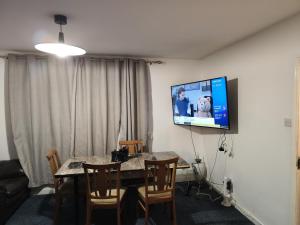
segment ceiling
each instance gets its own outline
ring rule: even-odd
[[[177,58],[198,59],[261,30],[271,25],[297,13],[300,9],[300,0],[294,0],[25,0],[0,0],[0,49],[12,51],[34,51],[34,44],[46,41],[57,41],[59,27],[53,22],[53,15],[59,13],[68,15],[68,25],[63,27],[66,42],[86,49],[89,54],[122,55]]]

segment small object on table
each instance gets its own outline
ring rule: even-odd
[[[86,162],[84,161],[79,161],[77,162],[71,162],[68,166],[69,169],[77,169],[82,168],[82,164]]]
[[[115,150],[111,152],[111,161],[114,162],[118,162],[118,152],[119,151]]]
[[[128,153],[129,155],[128,147],[125,146],[119,150],[119,155],[121,163],[122,162],[124,162],[128,160]]]
[[[154,156],[152,156],[151,160],[156,160],[158,159]]]
[[[120,151],[115,150],[111,152],[111,161],[114,162],[123,162],[128,161],[128,148],[124,146],[124,147],[119,150]]]

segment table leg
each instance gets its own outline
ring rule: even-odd
[[[191,189],[193,185],[192,182],[193,181],[188,181],[188,182],[186,190],[186,194],[185,192],[186,196],[187,196],[191,195],[190,194]]]
[[[79,201],[78,186],[78,176],[74,176],[74,195],[75,211],[75,224],[78,225],[79,223]]]

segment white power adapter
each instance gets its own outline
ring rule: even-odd
[[[223,192],[224,199],[223,200],[221,204],[224,206],[229,207],[231,206],[231,196],[232,198],[231,194],[233,190],[232,186],[232,182],[230,178],[228,177],[224,177]]]

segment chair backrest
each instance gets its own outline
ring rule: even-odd
[[[146,198],[149,198],[149,195],[155,196],[153,195],[157,194],[171,192],[174,197],[174,195],[176,174],[176,172],[178,157],[166,160],[145,160],[145,194]]]
[[[135,154],[140,151],[140,152],[144,152],[144,148],[143,141],[139,140],[122,140],[124,141],[119,141],[120,148],[121,147],[125,146],[129,148],[128,149],[129,154]]]
[[[114,163],[99,165],[83,163],[83,166],[85,174],[86,182],[87,200],[91,201],[93,199],[117,199],[116,204],[120,204],[120,171],[121,163]]]
[[[60,185],[64,182],[63,178],[56,178],[55,175],[58,170],[61,166],[60,160],[56,149],[49,149],[46,157],[48,160],[52,176],[53,176],[54,186],[56,191],[58,191],[59,185]]]
[[[47,157],[50,167],[53,178],[54,178],[55,173],[57,172],[61,165],[60,162],[58,154],[56,149],[49,149],[47,156]]]

